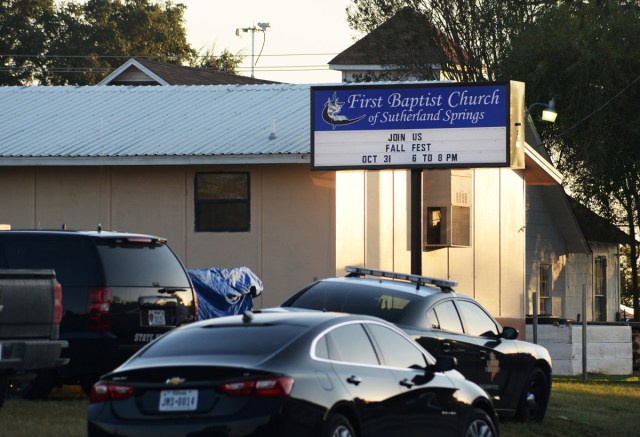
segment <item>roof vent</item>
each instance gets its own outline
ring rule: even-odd
[[[268,137],[271,141],[272,140],[276,139],[276,126],[275,117],[272,121],[272,125],[271,132]]]

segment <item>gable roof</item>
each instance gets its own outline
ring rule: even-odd
[[[153,86],[149,87],[71,86],[0,87],[0,166],[23,165],[94,165],[230,163],[303,162],[309,162],[310,140],[309,125],[310,85],[267,85]]]
[[[579,224],[587,240],[595,242],[626,244],[632,243],[632,238],[627,234],[602,217],[592,211],[587,207],[583,205],[575,199],[568,196],[570,205],[575,214]]]
[[[379,66],[405,64],[409,54],[413,54],[421,64],[431,64],[438,67],[442,60],[440,52],[434,47],[431,34],[433,27],[427,21],[425,16],[411,7],[404,7],[378,27],[329,61],[330,68],[338,70],[353,69],[363,69],[372,70],[379,69]],[[444,40],[444,36],[439,33]]]
[[[279,82],[263,80],[205,68],[190,67],[149,60],[144,58],[131,58],[98,83],[98,85],[212,85],[243,84],[274,84]]]

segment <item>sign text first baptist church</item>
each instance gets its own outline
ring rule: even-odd
[[[380,85],[320,86],[311,88],[311,120],[312,168],[318,170],[341,169],[416,168],[487,167],[520,166],[524,135],[519,132],[523,125],[524,99],[524,85],[518,82],[458,84],[441,82]]]

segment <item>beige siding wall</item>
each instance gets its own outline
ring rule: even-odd
[[[590,242],[593,255],[575,254],[569,255],[572,272],[568,279],[567,293],[564,299],[564,310],[561,317],[576,320],[578,314],[582,314],[583,286],[586,285],[587,303],[587,321],[594,321],[594,265],[596,257],[605,256],[607,261],[606,302],[607,321],[615,321],[616,313],[619,309],[620,301],[619,255],[617,246],[613,244],[606,244],[594,242]]]
[[[64,223],[68,229],[95,229],[100,223],[104,229],[154,234],[167,238],[171,246],[188,268],[248,266],[264,281],[265,291],[256,304],[260,307],[277,305],[293,291],[312,281],[314,277],[327,277],[335,274],[335,186],[334,173],[310,172],[307,165],[267,165],[263,166],[214,167],[153,166],[137,167],[68,167],[0,168],[0,223],[9,224],[14,228],[61,228]],[[194,227],[194,178],[197,171],[250,171],[251,185],[251,231],[239,233],[196,233]]]
[[[453,247],[430,249],[423,252],[423,275],[448,278],[458,281],[458,291],[475,297],[498,318],[524,318],[524,256],[525,244],[524,221],[524,182],[521,171],[506,169],[482,169],[473,171],[472,241],[471,247]],[[344,266],[351,264],[396,271],[409,272],[411,261],[409,234],[410,230],[409,214],[410,204],[408,199],[409,171],[338,172],[336,176],[337,270],[340,275]],[[429,172],[425,170],[425,177],[429,177]]]
[[[154,234],[164,236],[188,268],[248,266],[264,281],[264,294],[256,303],[259,308],[277,305],[294,291],[316,278],[343,274],[345,266],[353,264],[406,272],[410,271],[409,171],[371,171],[310,172],[307,165],[257,165],[252,166],[71,167],[3,168],[0,174],[0,185],[7,188],[0,191],[0,222],[27,228],[59,228],[65,223],[69,229],[95,229],[99,223],[106,229]],[[507,169],[479,169],[473,171],[472,246],[434,249],[423,252],[423,274],[459,281],[458,291],[475,297],[497,317],[518,318],[523,316],[524,254],[524,184],[520,172]],[[194,177],[198,171],[250,171],[251,189],[251,231],[238,233],[194,232]]]

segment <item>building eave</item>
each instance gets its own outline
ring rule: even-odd
[[[156,166],[183,165],[254,165],[277,164],[310,164],[310,155],[306,153],[302,154],[290,154],[256,155],[225,155],[203,156],[150,156],[104,157],[21,157],[3,158],[0,162],[0,167],[27,167],[31,166],[48,167],[75,166]]]
[[[548,186],[561,185],[563,180],[562,174],[548,161],[543,157],[532,147],[529,144],[525,143],[525,180],[527,185],[543,185]]]

